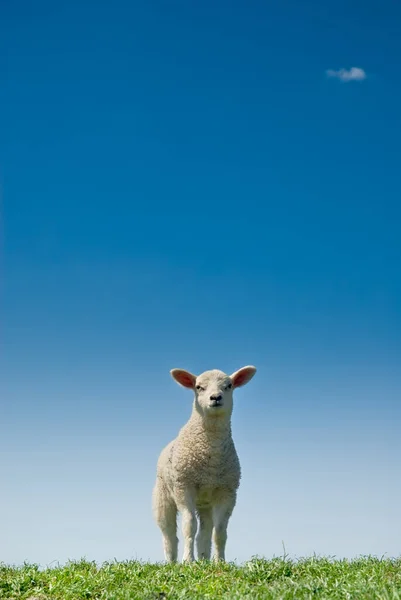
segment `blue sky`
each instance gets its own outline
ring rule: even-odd
[[[401,8],[392,2],[182,2],[20,2],[2,4],[0,26],[0,54],[2,58],[1,135],[2,206],[1,395],[0,454],[3,490],[0,496],[0,561],[21,563],[24,559],[45,564],[70,558],[162,560],[160,534],[151,517],[150,499],[158,453],[190,416],[191,394],[175,385],[168,372],[175,366],[198,372],[215,367],[229,372],[253,363],[259,371],[248,387],[238,391],[232,426],[244,473],[238,502],[230,527],[226,557],[242,561],[256,554],[268,557],[286,550],[292,556],[315,553],[342,556],[400,554],[399,476],[401,399],[401,114]],[[357,80],[341,81],[352,68],[361,69]]]

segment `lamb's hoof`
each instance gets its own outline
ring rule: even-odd
[[[195,561],[194,557],[184,557],[182,561],[183,565],[184,564],[190,563]]]

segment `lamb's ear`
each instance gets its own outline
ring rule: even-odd
[[[253,366],[247,366],[240,369],[231,375],[232,384],[234,389],[238,387],[242,386],[248,383],[252,378],[256,372],[256,368]]]
[[[178,383],[182,386],[187,388],[194,389],[196,381],[196,376],[187,371],[180,369],[173,369],[169,372],[173,378]]]

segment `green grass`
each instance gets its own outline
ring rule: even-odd
[[[287,558],[277,558],[270,560],[255,559],[241,566],[231,564],[195,563],[188,565],[161,565],[136,562],[122,562],[106,563],[101,566],[85,561],[68,563],[64,566],[42,570],[33,564],[16,567],[0,565],[0,599],[44,600],[48,599],[67,600],[94,599],[101,600],[146,599],[153,600],[234,598],[263,599],[317,598],[344,599],[401,600],[401,559],[380,559],[368,557],[352,560],[334,560],[323,558],[311,558],[294,561]]]

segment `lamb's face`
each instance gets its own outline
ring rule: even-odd
[[[217,370],[214,370],[205,372],[196,378],[195,387],[195,401],[203,414],[213,416],[231,415],[233,405],[233,384],[230,377],[221,371]]]
[[[182,369],[173,369],[171,372],[172,377],[182,386],[194,390],[195,394],[195,402],[198,409],[206,416],[218,416],[231,415],[233,404],[233,389],[244,385],[250,381],[256,372],[256,368],[252,366],[245,366],[229,376],[218,370],[207,371],[198,376]]]

